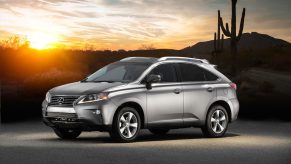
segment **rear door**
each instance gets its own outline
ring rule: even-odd
[[[184,106],[184,110],[183,119],[184,125],[193,125],[193,123],[197,123],[200,121],[204,121],[209,103],[216,97],[216,91],[215,84],[218,77],[201,67],[194,64],[188,63],[180,63],[179,66],[182,87],[184,95],[184,100],[183,104]]]

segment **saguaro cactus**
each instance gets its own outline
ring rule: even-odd
[[[215,31],[214,36],[214,53],[216,54],[222,51],[223,50],[223,46],[224,36],[222,33],[221,38],[220,40],[220,20],[219,22],[220,18],[220,13],[218,13],[218,17],[217,28],[217,34]]]
[[[224,40],[224,36],[222,33],[221,38],[221,40],[219,36],[218,38],[216,32],[214,34],[214,51],[213,52],[217,54],[218,53],[222,51],[223,49]]]
[[[247,9],[243,8],[243,10],[240,25],[240,27],[238,35],[237,36],[236,29],[236,8],[237,0],[231,0],[232,2],[232,9],[231,28],[231,32],[229,29],[228,23],[225,24],[225,27],[224,25],[222,17],[220,15],[220,10],[218,10],[218,19],[219,23],[218,23],[224,35],[231,38],[231,45],[230,43],[231,49],[231,54],[233,58],[232,71],[233,75],[237,74],[236,73],[236,64],[237,48],[237,44],[239,41],[242,35],[244,26],[245,10]]]

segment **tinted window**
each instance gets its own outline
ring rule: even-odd
[[[218,79],[218,77],[212,73],[206,70],[204,71],[206,78],[206,80],[209,81],[214,81]]]
[[[163,64],[161,65],[160,65],[153,69],[150,73],[151,74],[160,75],[161,77],[161,82],[177,82],[177,77],[175,69],[173,65],[171,64]]]
[[[191,64],[179,64],[181,72],[182,81],[213,81],[219,78],[210,72],[198,66]]]

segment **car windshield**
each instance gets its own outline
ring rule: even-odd
[[[134,81],[151,65],[150,63],[146,63],[122,62],[115,62],[117,63],[110,64],[100,69],[82,81],[83,82],[121,82],[126,83]]]

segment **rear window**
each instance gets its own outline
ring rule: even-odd
[[[207,70],[204,69],[192,64],[186,64],[182,63],[184,64],[179,64],[180,69],[181,73],[181,77],[183,82],[189,82],[206,81],[214,81],[218,79],[218,77],[212,73]]]

